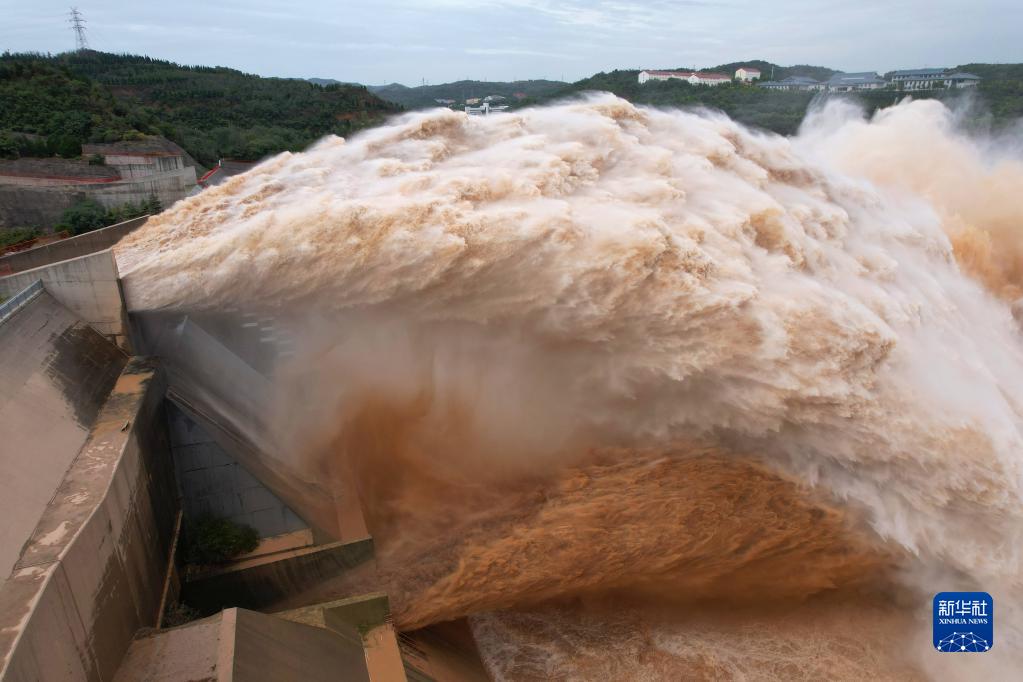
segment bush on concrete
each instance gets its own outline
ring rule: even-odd
[[[208,515],[203,515],[186,526],[183,540],[182,557],[186,563],[203,565],[227,562],[241,554],[253,551],[259,543],[259,536],[255,529],[229,520]]]

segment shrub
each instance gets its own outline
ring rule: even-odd
[[[225,562],[241,554],[254,550],[259,542],[258,533],[251,527],[225,519],[204,514],[186,526],[183,541],[182,556],[185,562],[196,564],[208,564]]]
[[[168,628],[179,626],[195,620],[201,617],[201,613],[187,604],[180,602],[167,608],[164,614],[161,627]]]
[[[40,230],[33,228],[14,228],[7,230],[0,230],[0,248],[6,247],[36,237],[40,235]]]
[[[68,230],[77,235],[127,220],[149,214],[156,214],[162,212],[162,205],[158,197],[154,194],[138,203],[129,203],[109,209],[105,208],[92,199],[87,199],[65,210],[61,218],[56,225],[57,230]]]
[[[108,222],[109,215],[107,210],[92,199],[88,199],[65,210],[56,226],[58,230],[70,230],[75,236],[111,224]]]

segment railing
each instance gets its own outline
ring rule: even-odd
[[[28,302],[44,291],[44,289],[41,279],[36,281],[10,298],[0,304],[0,324],[2,324]]]

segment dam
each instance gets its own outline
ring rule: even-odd
[[[1019,162],[1008,151],[994,163],[939,102],[904,102],[867,119],[835,102],[809,117],[795,138],[767,136],[712,112],[657,111],[599,94],[493,118],[443,111],[410,113],[347,141],[330,136],[303,153],[283,153],[134,227],[120,226],[2,260],[3,432],[12,523],[1,549],[12,570],[0,596],[0,642],[9,679],[320,679],[320,669],[359,679],[605,679],[886,680],[1008,678],[1018,669],[1023,359],[1020,335]],[[945,655],[927,635],[936,593],[983,592],[999,603],[995,645],[975,656]],[[256,537],[230,561],[192,562],[188,528],[206,515],[251,528]]]
[[[464,622],[403,634],[392,626],[388,600],[375,577],[374,548],[354,490],[342,502],[327,497],[343,494],[296,475],[266,453],[258,437],[267,391],[265,374],[279,355],[290,351],[286,334],[271,318],[238,312],[213,316],[134,317],[126,312],[112,244],[145,221],[135,221],[13,256],[0,283],[0,350],[3,393],[0,405],[4,465],[3,512],[7,520],[0,543],[0,562],[7,577],[0,589],[0,643],[3,680],[470,680],[487,679]],[[187,572],[177,553],[182,525],[205,513],[249,525],[260,535],[256,550],[201,573]],[[194,621],[171,628],[167,616],[179,603],[188,602]]]

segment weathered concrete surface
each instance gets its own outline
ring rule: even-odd
[[[182,495],[182,503],[187,521],[205,514],[223,518],[253,527],[263,539],[309,528],[304,521],[220,446],[203,428],[168,400],[168,416],[176,475]]]
[[[482,663],[471,631],[464,619],[435,625],[415,631],[396,634],[391,624],[388,599],[384,593],[370,593],[353,597],[275,613],[277,617],[317,627],[330,629],[352,642],[362,642],[371,681],[404,679],[414,682],[486,682],[490,679]]]
[[[385,682],[405,680],[405,669],[395,632],[391,623],[389,603],[385,594],[380,593],[360,596],[322,608],[325,626],[344,638],[353,639],[362,646],[370,679],[374,682]]]
[[[77,191],[72,187],[35,187],[0,183],[0,229],[7,228],[28,227],[48,230],[58,222],[64,211],[74,205],[86,200],[88,196],[84,190]]]
[[[196,185],[196,172],[194,167],[188,166],[149,176],[126,179],[114,182],[71,184],[60,186],[34,186],[26,183],[24,179],[11,179],[7,182],[0,181],[0,228],[29,227],[48,229],[57,223],[65,210],[84,201],[92,200],[107,208],[116,208],[128,203],[139,204],[155,195],[165,209],[187,196]]]
[[[170,389],[167,396],[207,433],[227,453],[322,537],[350,541],[366,538],[368,534],[354,489],[340,492],[321,475],[300,471],[270,429],[273,393],[271,380],[277,355],[287,350],[285,333],[271,319],[239,314],[132,312],[136,347],[160,358],[166,368]]]
[[[488,682],[490,678],[481,660],[477,646],[469,625],[464,619],[440,623],[415,631],[401,633],[399,643],[408,679],[412,682]]]
[[[150,216],[143,216],[83,234],[4,256],[0,257],[0,276],[13,274],[94,253],[112,247],[125,236],[145,224]]]
[[[61,481],[67,469],[85,442],[95,419],[127,361],[127,356],[44,291],[40,291],[0,323],[0,497],[0,509],[4,521],[0,526],[0,575],[7,576]]]
[[[217,666],[220,647],[221,614],[179,627],[158,631],[150,631],[134,640],[114,678],[114,682],[213,682],[219,679]]]
[[[285,557],[285,552],[311,547],[316,544],[311,529],[305,529],[261,539],[256,549],[251,552],[240,554],[232,560],[232,565],[243,567],[254,566]]]
[[[374,682],[406,681],[406,668],[390,618],[389,602],[385,593],[371,593],[347,599],[330,602],[274,614],[279,618],[331,630],[340,637],[363,650],[370,680]]]
[[[7,681],[64,680],[111,680],[137,629],[156,624],[177,507],[166,426],[162,408],[164,385],[154,363],[136,357],[128,363],[99,414],[87,440],[43,514],[10,577],[0,587],[0,679]]]
[[[258,610],[280,610],[299,607],[363,593],[376,586],[376,566],[373,557],[372,539],[348,543],[337,543],[286,551],[274,555],[275,561],[253,565],[246,562],[197,576],[190,576],[182,587],[182,600],[206,614],[211,614],[222,608],[233,606]]]
[[[362,647],[330,631],[285,620],[243,609],[231,609],[223,613],[224,624],[235,618],[235,637],[231,680],[250,682],[277,682],[281,680],[336,681],[366,682],[370,680]]]
[[[338,682],[398,682],[405,677],[370,677],[361,640],[357,634],[354,639],[340,636],[331,630],[242,609],[232,608],[206,619],[175,628],[147,633],[134,640],[113,682],[279,682],[283,681]]]
[[[126,319],[117,268],[112,252],[108,249],[93,254],[59,262],[0,278],[0,296],[9,297],[38,280],[42,281],[47,291],[58,301],[103,335],[110,337],[123,347],[126,341]]]

